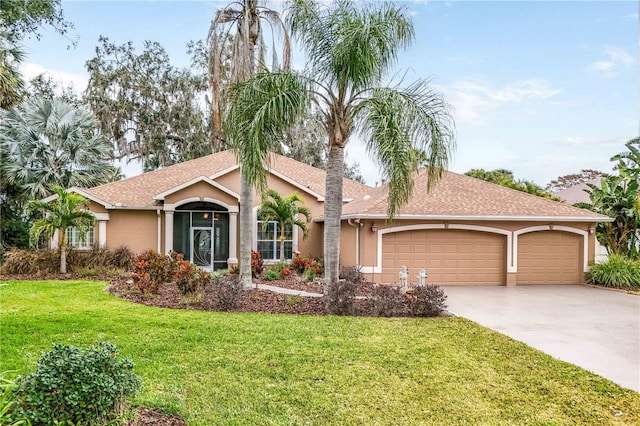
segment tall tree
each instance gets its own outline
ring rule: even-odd
[[[274,190],[270,189],[265,193],[265,197],[259,210],[259,214],[263,219],[266,227],[271,220],[277,223],[280,234],[279,238],[280,242],[279,256],[281,261],[285,261],[285,251],[284,242],[286,238],[285,233],[287,228],[299,227],[303,232],[303,238],[306,238],[308,234],[308,225],[312,219],[310,210],[304,206],[304,199],[295,193],[287,197],[283,197]],[[305,219],[304,221],[300,219],[299,215],[303,215]],[[301,205],[295,204],[300,203]]]
[[[591,181],[595,179],[604,175],[604,173],[600,171],[591,169],[584,169],[577,173],[560,176],[556,179],[551,181],[547,186],[547,191],[554,192],[564,189],[570,188],[576,185]]]
[[[25,59],[25,53],[20,41],[29,36],[35,36],[38,40],[40,37],[39,27],[46,25],[53,27],[55,31],[62,35],[66,34],[69,28],[72,28],[72,24],[65,20],[61,7],[61,0],[2,0],[0,4],[0,108],[8,109],[20,103],[24,94],[24,79],[18,70],[20,62]]]
[[[325,277],[327,285],[338,280],[340,229],[343,195],[344,150],[354,131],[359,131],[366,142],[369,153],[378,163],[389,180],[390,191],[388,214],[392,218],[408,200],[413,188],[415,174],[425,158],[431,186],[440,178],[449,161],[454,142],[454,125],[447,104],[441,95],[430,88],[427,81],[419,80],[406,87],[384,84],[388,72],[397,59],[399,51],[408,46],[414,37],[413,26],[406,10],[391,4],[358,4],[349,0],[338,1],[330,5],[314,1],[294,0],[287,3],[287,20],[293,35],[301,42],[307,56],[307,66],[303,74],[291,72],[262,73],[250,81],[235,87],[235,100],[229,114],[228,127],[235,140],[241,141],[239,158],[254,170],[254,183],[265,183],[263,166],[254,159],[266,160],[265,152],[276,144],[284,129],[289,128],[313,104],[321,113],[327,138],[328,156],[324,212],[324,243]]]
[[[226,63],[229,67],[229,82],[234,83],[244,82],[256,74],[258,67],[265,67],[265,47],[261,20],[266,21],[274,31],[282,30],[284,36],[283,53],[284,60],[283,68],[288,69],[290,56],[289,39],[278,13],[258,4],[258,0],[242,0],[233,3],[217,12],[211,24],[209,34],[209,77],[211,86],[212,132],[212,143],[223,138],[223,132],[229,135],[224,119],[227,102],[223,102],[226,88],[223,84],[222,70]],[[240,280],[244,288],[250,288],[252,284],[251,265],[251,249],[254,228],[252,211],[253,205],[253,188],[256,183],[256,175],[264,175],[263,164],[268,154],[261,150],[244,149],[248,141],[240,138],[233,138],[231,146],[235,151],[241,166],[240,215]],[[231,56],[224,49],[230,39]],[[272,52],[275,58],[275,45]],[[259,189],[264,190],[264,184]]]
[[[498,169],[489,171],[482,169],[473,169],[465,173],[465,175],[493,183],[530,194],[557,201],[557,198],[535,183],[527,180],[516,180],[512,171],[504,169]]]
[[[0,29],[0,108],[7,109],[19,103],[23,96],[24,85],[24,81],[19,69],[20,63],[24,60],[25,56],[23,48],[10,33]]]
[[[87,205],[87,200],[83,197],[74,193],[69,193],[63,188],[55,185],[52,189],[56,197],[52,202],[37,201],[31,201],[28,206],[32,210],[41,210],[45,213],[44,217],[33,223],[30,232],[30,240],[32,245],[36,245],[39,238],[43,233],[47,238],[53,237],[55,232],[59,230],[60,264],[60,273],[67,273],[66,254],[66,230],[73,227],[77,228],[81,239],[82,239],[95,223],[95,219],[92,213],[86,210]]]
[[[8,111],[0,111],[0,153],[2,157],[2,172],[9,184],[17,185],[32,198],[47,196],[51,185],[57,185],[67,188],[72,186],[89,187],[108,182],[117,174],[110,164],[111,147],[107,140],[97,131],[97,122],[87,108],[70,105],[61,100],[33,98]]]
[[[121,45],[114,44],[105,37],[100,37],[95,57],[85,63],[91,77],[84,97],[99,122],[102,132],[114,142],[114,158],[141,161],[145,170],[150,170],[212,153],[214,149],[208,143],[208,122],[206,109],[201,100],[207,89],[206,76],[187,69],[179,69],[172,66],[165,50],[159,43],[146,41],[142,52],[137,54],[131,42]]]

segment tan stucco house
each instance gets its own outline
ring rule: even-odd
[[[418,271],[425,269],[429,283],[506,285],[527,284],[568,284],[581,283],[594,257],[595,243],[594,229],[597,222],[610,220],[604,216],[451,172],[445,172],[442,179],[427,193],[425,173],[417,177],[412,198],[392,222],[386,219],[388,189],[386,185],[374,188],[344,178],[344,199],[340,258],[342,265],[360,265],[367,278],[378,283],[398,283],[401,269],[408,269],[408,282],[416,282]],[[171,250],[184,253],[186,258],[206,269],[219,269],[238,262],[239,167],[232,152],[225,151],[94,188],[70,188],[90,200],[89,209],[96,215],[97,225],[86,243],[114,248],[125,245],[135,252],[151,249],[167,253]],[[295,229],[288,231],[284,247],[288,258],[297,250],[306,255],[323,257],[323,214],[325,171],[273,154],[268,173],[268,186],[286,197],[295,191],[303,197],[314,218],[307,240]],[[264,226],[257,213],[261,199],[255,195],[253,245],[267,261],[277,259],[279,251],[276,224]],[[79,243],[70,230],[69,241]]]

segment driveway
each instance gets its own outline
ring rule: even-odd
[[[444,286],[449,310],[459,316],[466,318],[525,343],[558,359],[571,363],[609,379],[627,388],[640,392],[640,296],[579,285],[543,285],[537,286],[499,287]]]

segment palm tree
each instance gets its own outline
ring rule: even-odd
[[[577,207],[588,209],[601,214],[607,215],[613,218],[614,222],[603,222],[598,224],[596,229],[598,238],[607,248],[609,253],[622,255],[631,259],[639,258],[638,237],[638,229],[640,229],[640,182],[636,179],[630,179],[622,175],[607,175],[601,179],[600,186],[588,184],[589,189],[584,190],[590,195],[590,203],[576,203]]]
[[[259,213],[259,215],[263,217],[265,228],[271,220],[277,222],[280,233],[279,239],[280,241],[280,261],[285,261],[285,252],[284,248],[285,232],[287,228],[295,226],[299,227],[303,232],[303,238],[306,238],[308,234],[308,225],[311,221],[311,213],[309,209],[303,206],[296,205],[298,202],[304,205],[304,200],[296,193],[284,198],[279,195],[276,191],[269,189],[265,194],[266,199],[263,200]],[[299,215],[305,215],[305,221],[299,220]]]
[[[52,189],[56,197],[52,202],[37,201],[31,201],[28,208],[33,211],[37,210],[41,210],[45,212],[44,217],[33,223],[30,232],[30,241],[33,246],[37,245],[40,236],[43,234],[48,238],[53,237],[55,231],[59,231],[60,261],[60,273],[67,273],[66,256],[66,230],[73,227],[77,228],[82,239],[93,226],[95,222],[93,214],[86,210],[79,210],[79,208],[87,207],[88,201],[83,197],[74,193],[69,193],[63,188],[55,185]]]
[[[0,108],[7,109],[19,103],[23,95],[24,81],[21,74],[18,69],[18,65],[24,60],[25,54],[22,47],[17,42],[13,34],[4,30],[0,30]]]
[[[391,219],[408,200],[414,185],[413,177],[421,165],[427,165],[430,187],[438,180],[447,166],[454,144],[454,126],[448,105],[440,94],[431,89],[426,80],[419,80],[403,88],[398,84],[384,85],[385,79],[400,50],[408,46],[414,37],[412,24],[405,10],[392,4],[362,5],[350,0],[339,1],[331,6],[316,1],[292,0],[287,5],[287,20],[293,36],[301,42],[307,56],[307,67],[304,73],[286,72],[263,72],[250,81],[234,86],[234,101],[230,109],[226,130],[232,138],[244,142],[238,147],[240,163],[254,172],[254,182],[264,185],[266,181],[264,165],[257,160],[267,161],[266,151],[275,148],[284,130],[313,105],[322,113],[324,130],[327,134],[328,156],[324,211],[324,233],[325,277],[327,283],[335,282],[338,278],[344,150],[355,130],[362,136],[370,154],[378,163],[389,182],[390,192],[388,214]]]
[[[47,99],[37,98],[27,100],[19,106],[7,111],[0,112],[0,148],[2,155],[2,171],[8,182],[19,185],[34,198],[48,195],[50,186],[57,185],[66,188],[73,186],[89,187],[108,182],[112,178],[117,175],[109,162],[111,144],[97,132],[98,124],[86,107],[77,107],[58,99]]]
[[[225,66],[230,67],[229,74],[230,83],[239,83],[247,80],[256,74],[258,66],[264,66],[265,52],[261,20],[265,20],[275,31],[282,30],[284,37],[283,53],[284,61],[284,69],[288,69],[290,56],[289,39],[278,13],[262,6],[258,6],[258,0],[240,0],[218,11],[210,26],[209,35],[209,77],[212,93],[211,105],[212,115],[212,146],[220,146],[223,136],[223,100],[224,91],[222,74]],[[243,141],[237,139],[231,146],[235,149],[241,165],[240,216],[240,281],[245,288],[251,288],[252,282],[251,265],[251,248],[253,237],[253,187],[255,170],[250,165],[253,159],[237,148]],[[231,54],[226,50],[231,39]],[[236,34],[231,34],[234,29]],[[273,52],[275,57],[275,46]]]

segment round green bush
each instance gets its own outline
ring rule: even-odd
[[[138,392],[142,386],[140,377],[133,373],[133,363],[128,359],[123,359],[119,356],[116,346],[111,343],[103,342],[86,349],[55,344],[52,351],[44,353],[38,362],[36,371],[17,378],[18,386],[13,390],[16,403],[10,415],[17,418],[28,418],[32,425],[83,424],[94,424],[114,417],[116,405],[123,401],[124,397]]]

